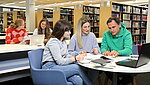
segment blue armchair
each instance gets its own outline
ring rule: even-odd
[[[132,47],[132,51],[133,55],[138,55],[138,45],[133,45]]]
[[[43,53],[43,49],[36,49],[38,50],[33,50],[28,52],[29,61],[30,65],[30,69],[32,77],[33,83],[36,85],[72,85],[72,83],[67,81],[66,77],[65,76],[62,71],[58,70],[51,70],[45,69],[41,69],[42,61],[41,63]]]

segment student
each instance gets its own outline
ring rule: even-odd
[[[67,21],[63,20],[60,20],[55,24],[54,29],[51,35],[49,40],[46,45],[44,49],[43,58],[42,60],[43,64],[42,68],[45,69],[57,69],[63,71],[68,81],[73,83],[73,85],[82,85],[82,79],[86,85],[91,85],[91,83],[80,68],[77,64],[75,64],[76,61],[80,61],[79,62],[83,60],[84,54],[80,54],[76,56],[73,56],[69,54],[67,49],[67,45],[64,40],[67,38],[69,38],[71,33],[70,30],[71,30],[71,26]],[[75,77],[76,76],[78,77]]]
[[[121,23],[119,19],[114,17],[110,17],[107,22],[107,23],[109,30],[105,32],[103,37],[101,45],[101,49],[100,49],[103,55],[110,56],[126,55],[131,55],[132,53],[132,38],[131,34],[126,28],[125,24]],[[126,84],[131,82],[132,78],[130,74],[129,75],[127,74],[120,74],[118,75],[124,77],[121,79],[123,80],[119,82],[123,84],[123,85],[127,85]],[[109,76],[111,74],[106,73],[108,74],[108,76],[112,79],[111,76]],[[119,83],[118,85],[120,85]]]
[[[44,19],[42,19],[39,24],[38,28],[34,30],[33,35],[39,35],[44,34],[45,36],[44,44],[45,42],[45,45],[48,41],[48,38],[50,35],[52,31],[49,24],[48,20]]]
[[[120,55],[128,55],[132,54],[132,38],[131,33],[127,30],[125,25],[123,23],[119,22],[121,21],[117,18],[112,17],[108,19],[107,23],[109,30],[105,32],[102,40],[101,49],[100,49],[103,55],[117,56]]]
[[[29,44],[29,38],[27,33],[25,29],[24,28],[24,20],[23,19],[19,19],[15,21],[14,26],[11,26],[11,27],[7,29],[6,33],[6,37],[5,42],[7,44],[18,44],[22,43]]]
[[[90,23],[89,23],[87,18],[80,18],[78,22],[76,30],[77,30],[76,34],[73,35],[70,41],[69,48],[68,47],[69,51],[70,52],[71,52],[75,54],[76,53],[85,53],[90,52],[88,53],[98,54],[99,52],[99,48],[98,44],[96,40],[96,37],[94,33],[90,32]],[[85,74],[86,72],[88,76],[94,85],[97,83],[98,75],[99,75],[99,71],[94,70],[90,69],[83,68],[85,72]]]
[[[70,41],[69,48],[68,47],[70,53],[72,51],[83,52],[88,52],[96,54],[100,53],[99,52],[99,48],[98,44],[96,40],[95,34],[91,32],[90,31],[90,24],[86,18],[80,18],[80,19],[77,25],[77,29],[75,30],[77,30],[76,34],[73,35]]]

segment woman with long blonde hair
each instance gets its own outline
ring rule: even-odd
[[[84,52],[88,52],[96,54],[100,53],[99,52],[99,48],[98,44],[96,40],[96,37],[94,33],[90,32],[90,27],[91,27],[89,22],[88,19],[84,18],[80,18],[80,20],[78,22],[76,30],[77,30],[76,34],[73,35],[70,41],[69,47],[69,51]]]

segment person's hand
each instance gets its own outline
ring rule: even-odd
[[[87,51],[80,51],[79,54],[84,54],[86,56],[87,55]]]
[[[80,54],[85,53],[87,53],[87,51],[79,51]]]
[[[76,56],[76,60],[79,62],[84,60],[84,58],[85,54],[80,54]]]
[[[23,41],[24,37],[19,37],[18,39],[19,41]]]
[[[110,52],[110,56],[118,56],[120,54],[118,52],[113,50],[113,51]]]
[[[44,39],[44,43],[47,43],[48,41],[48,39]]]
[[[106,52],[102,53],[102,55],[107,56],[111,55],[110,54],[110,52],[108,51],[104,51]]]
[[[93,54],[98,54],[98,49],[94,48],[96,49],[92,49]]]
[[[30,44],[30,40],[26,40],[26,42],[25,40],[26,44]]]

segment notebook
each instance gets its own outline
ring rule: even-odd
[[[141,51],[137,60],[134,60],[130,59],[117,62],[115,63],[118,65],[126,66],[136,68],[146,64],[150,61],[150,43],[147,43],[142,45]]]
[[[44,37],[46,36],[42,35],[32,35],[30,38],[30,45],[45,46],[44,45]]]

